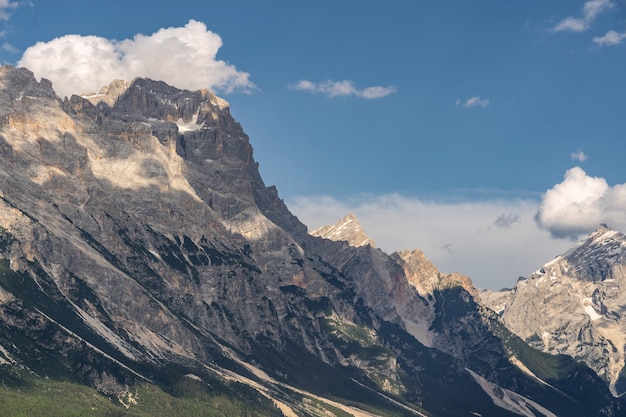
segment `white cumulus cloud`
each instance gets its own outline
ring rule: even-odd
[[[585,1],[582,12],[583,16],[579,18],[568,17],[560,21],[553,29],[555,32],[564,31],[582,32],[590,28],[590,26],[599,14],[615,7],[615,3],[611,0],[590,0],[586,2]]]
[[[133,38],[120,41],[94,36],[66,35],[47,42],[39,42],[26,50],[18,64],[33,71],[37,77],[44,77],[52,81],[55,90],[61,97],[76,94],[95,92],[115,79],[131,80],[136,77],[145,77],[164,81],[179,88],[192,89],[208,88],[228,93],[234,90],[249,91],[256,87],[249,79],[249,74],[238,70],[232,65],[216,58],[218,50],[222,47],[222,40],[219,35],[208,30],[205,24],[191,19],[184,27],[175,27],[163,28],[150,35],[137,34]]]
[[[443,273],[458,272],[468,275],[479,288],[499,289],[503,287],[512,287],[519,276],[527,276],[547,262],[570,248],[572,242],[554,238],[536,226],[534,218],[538,205],[537,201],[530,199],[517,199],[465,202],[431,201],[393,194],[376,196],[368,195],[339,200],[333,197],[321,196],[296,197],[287,201],[289,209],[312,230],[324,225],[335,223],[348,213],[355,213],[366,233],[387,253],[408,249],[420,249]]]
[[[327,97],[352,96],[367,99],[381,98],[389,95],[397,91],[395,86],[381,87],[383,86],[372,86],[361,89],[357,89],[352,81],[348,80],[338,81],[333,81],[329,80],[317,83],[307,80],[302,80],[297,83],[288,87],[294,90],[326,95]]]
[[[575,239],[581,235],[593,231],[599,224],[604,223],[617,230],[626,230],[626,184],[620,184],[610,187],[605,179],[600,177],[592,177],[579,167],[574,167],[566,172],[563,181],[550,189],[545,193],[535,218],[539,226],[549,231],[553,237]]]
[[[593,42],[599,45],[604,46],[612,46],[620,44],[626,39],[626,32],[619,33],[613,30],[609,30],[604,36],[600,37],[594,37]]]

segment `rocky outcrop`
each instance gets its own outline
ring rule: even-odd
[[[336,241],[346,241],[352,246],[357,247],[369,245],[369,246],[376,247],[374,240],[369,237],[363,230],[358,220],[354,214],[350,213],[334,225],[323,226],[311,232],[311,235]]]
[[[81,94],[81,98],[87,99],[89,101],[95,106],[104,106],[113,107],[117,101],[120,95],[127,91],[130,85],[131,84],[126,81],[119,79],[112,81],[110,85],[102,87],[98,94],[94,93]]]

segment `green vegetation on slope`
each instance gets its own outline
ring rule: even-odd
[[[104,417],[178,417],[283,416],[270,400],[261,397],[250,388],[237,384],[225,384],[217,387],[188,377],[183,378],[176,383],[171,393],[167,393],[153,385],[143,384],[131,389],[131,394],[123,399],[125,406],[116,400],[112,400],[83,385],[38,377],[28,372],[11,367],[2,366],[0,370],[0,414],[4,417],[81,417],[85,416]]]

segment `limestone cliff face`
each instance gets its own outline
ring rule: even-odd
[[[259,195],[270,210],[282,204],[275,193],[266,190],[256,168],[248,138],[229,114],[227,103],[206,91],[180,91],[163,83],[138,78],[120,95],[111,108],[106,102],[93,103],[76,95],[61,103],[47,82],[38,83],[23,70],[4,69],[20,82],[6,82],[2,97],[12,97],[1,110],[5,120],[0,140],[6,163],[1,165],[3,207],[0,224],[18,239],[7,250],[12,270],[29,270],[35,262],[68,300],[87,312],[89,302],[70,294],[76,279],[93,289],[103,310],[94,318],[126,329],[129,344],[148,350],[140,354],[131,350],[128,356],[161,357],[175,351],[203,358],[194,330],[180,322],[181,315],[203,326],[200,334],[216,334],[245,351],[251,348],[240,333],[261,334],[280,346],[282,336],[286,305],[277,287],[297,279],[304,282],[312,274],[298,264],[303,252],[289,234],[266,217],[256,200]],[[259,306],[246,302],[257,294],[266,292],[262,276],[274,276],[275,290]],[[298,339],[306,338],[309,326],[293,325]],[[219,302],[225,298],[229,300],[228,308]],[[103,331],[105,338],[115,328]]]
[[[415,252],[390,256],[370,245],[358,246],[307,235],[307,228],[287,209],[274,187],[266,187],[260,177],[248,136],[230,114],[228,104],[208,91],[181,91],[162,82],[139,78],[129,83],[117,80],[99,93],[59,99],[46,79],[38,82],[28,70],[2,66],[0,70],[0,352],[0,363],[21,365],[43,374],[66,373],[111,395],[119,395],[139,380],[168,384],[164,368],[201,375],[208,372],[244,381],[279,402],[289,397],[290,407],[302,415],[313,415],[293,394],[295,387],[349,401],[363,401],[393,412],[410,408],[446,417],[471,412],[486,415],[510,415],[517,405],[493,401],[480,377],[523,396],[540,396],[545,405],[569,415],[619,415],[621,408],[592,377],[565,389],[572,399],[581,391],[593,393],[599,399],[584,408],[551,389],[540,389],[507,359],[473,301],[476,293],[463,276],[441,276]],[[475,361],[485,346],[489,360]],[[490,333],[487,343],[477,342]]]
[[[526,279],[520,279],[514,289],[501,294],[508,299],[501,312],[505,325],[533,346],[546,352],[567,354],[584,361],[609,383],[612,391],[617,395],[626,392],[626,384],[623,377],[625,360],[626,332],[626,321],[623,314],[623,307],[626,303],[626,236],[602,225],[575,248],[549,262]]]

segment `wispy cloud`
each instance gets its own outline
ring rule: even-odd
[[[338,97],[353,96],[366,99],[373,99],[385,97],[397,91],[396,86],[390,86],[386,87],[378,86],[367,87],[362,89],[357,89],[352,81],[348,80],[338,81],[333,81],[329,80],[317,83],[307,80],[302,80],[297,83],[289,86],[289,88],[294,90],[326,95],[328,97]]]
[[[615,3],[611,0],[592,0],[585,2],[582,11],[582,17],[578,18],[568,17],[560,21],[553,29],[554,32],[565,31],[582,32],[587,30],[599,14],[615,7]]]
[[[13,1],[7,0],[0,0],[0,20],[7,21],[11,16],[12,11],[19,7],[19,3]]]
[[[222,45],[222,40],[219,35],[208,30],[205,24],[191,19],[184,27],[174,27],[164,28],[150,35],[137,34],[133,38],[119,41],[93,36],[68,35],[60,37],[48,42],[39,42],[25,51],[18,65],[29,68],[38,77],[44,77],[52,81],[56,92],[62,97],[71,95],[96,91],[116,78],[130,80],[139,76],[161,80],[180,88],[193,89],[209,88],[228,93],[236,90],[247,92],[256,88],[249,78],[249,74],[238,70],[231,64],[215,58]]]
[[[0,39],[4,39],[10,37],[12,31],[7,29],[8,23],[13,13],[18,7],[29,6],[33,7],[32,1],[22,1],[0,0],[0,28]],[[20,52],[15,46],[8,42],[3,42],[0,46],[0,50],[12,54],[16,54]]]
[[[16,54],[20,52],[16,47],[11,44],[7,42],[4,42],[0,47],[0,49],[6,52],[13,53],[11,54]]]
[[[587,155],[580,149],[579,148],[576,152],[572,152],[571,155],[572,160],[577,160],[575,161],[583,162],[587,160],[588,159],[588,155]]]
[[[482,98],[479,96],[475,96],[465,100],[461,100],[459,97],[456,101],[456,105],[468,108],[476,107],[485,108],[489,106],[490,100],[488,99]]]
[[[609,30],[604,36],[600,37],[594,37],[593,42],[599,45],[604,46],[612,46],[617,45],[621,43],[626,39],[626,32],[622,32],[620,33],[613,30]]]

